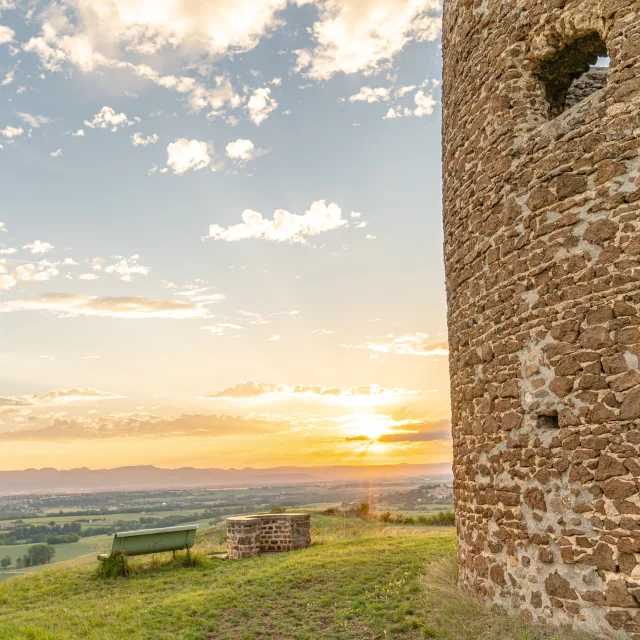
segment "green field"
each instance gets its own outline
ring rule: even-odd
[[[285,640],[351,640],[440,638],[446,640],[539,640],[543,638],[578,638],[565,630],[557,634],[532,627],[520,620],[487,610],[474,599],[456,590],[454,572],[455,533],[450,529],[384,526],[353,519],[313,516],[313,545],[310,549],[238,561],[222,560],[208,556],[221,547],[220,526],[199,542],[196,568],[187,568],[167,558],[142,557],[132,562],[134,571],[130,578],[99,579],[90,567],[48,571],[7,581],[0,585],[0,637],[4,640],[247,640],[260,639]]]

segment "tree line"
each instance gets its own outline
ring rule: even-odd
[[[55,548],[48,544],[36,544],[29,548],[26,554],[15,561],[16,568],[26,568],[50,563],[55,555]],[[8,555],[0,560],[0,567],[6,569],[12,565],[12,558]]]
[[[34,544],[45,543],[49,545],[72,543],[76,542],[85,537],[114,534],[118,531],[169,527],[200,520],[205,520],[220,514],[214,511],[205,511],[200,513],[189,515],[154,516],[142,517],[136,520],[119,520],[107,526],[91,527],[83,527],[83,522],[77,521],[58,524],[54,521],[45,524],[33,525],[18,521],[15,526],[0,535],[0,545]]]

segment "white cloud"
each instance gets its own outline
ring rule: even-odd
[[[209,143],[193,139],[189,140],[181,138],[167,146],[167,165],[173,170],[175,174],[181,175],[190,170],[200,170],[210,165],[212,160],[213,146]]]
[[[348,225],[348,221],[342,217],[342,210],[334,203],[327,205],[323,199],[312,203],[309,209],[302,215],[290,213],[286,210],[280,209],[275,212],[272,220],[263,218],[262,214],[248,209],[243,212],[241,224],[231,226],[226,229],[216,224],[210,225],[209,234],[204,239],[214,239],[232,242],[247,239],[260,239],[278,242],[285,242],[306,244],[306,236],[313,236]]]
[[[0,44],[5,44],[13,42],[15,37],[15,31],[7,26],[0,25]]]
[[[282,311],[271,313],[270,312],[269,316],[296,316],[300,314],[301,313],[297,310],[293,310],[289,311]]]
[[[190,54],[209,54],[218,55],[230,52],[248,51],[257,45],[261,38],[269,34],[280,23],[275,14],[286,7],[286,0],[245,0],[240,4],[232,0],[219,0],[215,2],[184,1],[174,2],[150,3],[144,0],[68,0],[69,17],[51,12],[51,22],[61,23],[69,34],[65,43],[67,48],[80,58],[82,46],[91,53],[101,51],[106,52],[119,47],[145,55],[155,54],[166,48],[173,55]],[[69,18],[74,18],[78,28],[69,27]]]
[[[35,240],[34,242],[24,245],[22,249],[30,250],[31,254],[40,255],[51,252],[56,248],[51,244],[47,242],[43,242],[39,240]]]
[[[140,122],[140,118],[129,119],[125,113],[116,113],[112,107],[103,106],[99,112],[95,115],[91,121],[85,120],[84,124],[91,128],[107,129],[108,128],[113,132],[124,126],[131,126],[136,123]]]
[[[42,66],[49,71],[61,71],[66,64],[75,65],[86,73],[101,68],[126,70],[159,86],[186,96],[189,105],[195,112],[209,107],[211,116],[221,114],[224,108],[235,108],[241,105],[242,99],[234,90],[228,78],[222,74],[212,78],[205,84],[193,78],[184,76],[162,75],[146,64],[139,64],[109,56],[133,51],[144,54],[151,54],[167,47],[174,57],[183,53],[192,59],[202,52],[221,53],[251,48],[275,26],[274,13],[286,5],[286,0],[249,0],[240,4],[227,0],[213,3],[181,2],[150,4],[145,0],[72,0],[64,4],[51,4],[39,17],[42,23],[40,35],[27,41],[21,48],[37,55]]]
[[[20,264],[12,270],[9,270],[9,262],[0,258],[0,290],[7,290],[11,289],[19,283],[25,284],[29,284],[49,281],[60,273],[58,267],[58,263],[52,263],[46,260],[34,264],[30,263],[26,263]]]
[[[74,137],[84,137],[85,135],[85,131],[82,129],[78,129],[78,130],[72,133],[71,135]]]
[[[268,395],[304,396],[309,397],[324,398],[328,400],[338,399],[365,398],[376,397],[385,401],[390,400],[394,397],[418,396],[425,392],[418,390],[409,390],[401,388],[388,388],[373,384],[350,387],[329,387],[321,385],[311,385],[299,384],[292,386],[275,383],[260,383],[251,381],[237,383],[230,387],[211,395],[202,397],[205,399],[213,400],[222,399],[248,399]]]
[[[29,127],[34,128],[38,128],[42,125],[51,123],[51,118],[41,115],[34,115],[27,113],[22,112],[18,112],[17,114],[19,118],[23,120]]]
[[[373,73],[387,63],[409,43],[415,41],[435,41],[441,30],[440,0],[358,0],[327,0],[319,9],[320,19],[313,26],[312,31],[316,43],[315,49],[299,51],[297,69],[307,69],[307,76],[317,79],[328,79],[337,72],[352,73],[360,72]]]
[[[254,91],[247,104],[247,111],[248,109],[250,119],[255,125],[259,126],[263,121],[267,119],[271,112],[277,108],[278,103],[275,99],[271,97],[271,88],[259,88]]]
[[[102,297],[67,294],[57,294],[53,293],[27,300],[13,300],[7,301],[0,308],[0,313],[27,311],[36,311],[50,313],[56,316],[66,318],[81,316],[108,317],[130,319],[143,319],[154,318],[179,320],[197,318],[205,318],[209,316],[208,310],[203,306],[186,302],[171,300],[163,300],[140,297]]]
[[[432,115],[437,102],[431,93],[425,94],[423,90],[419,90],[414,97],[414,100],[417,106],[413,112],[413,115],[417,117],[422,117],[426,115]]]
[[[55,151],[50,153],[49,155],[52,157],[56,158],[61,156],[62,154],[62,149],[60,148]]]
[[[374,88],[363,86],[358,93],[349,97],[349,101],[353,103],[356,102],[361,101],[369,103],[375,103],[381,101],[389,101],[391,89],[380,87]]]
[[[249,161],[262,154],[262,150],[256,149],[252,141],[240,138],[226,145],[226,154],[230,159],[245,162]]]
[[[268,322],[260,313],[245,311],[247,310],[239,310],[238,315],[246,319],[247,324],[252,325],[256,325],[267,324]]]
[[[5,76],[5,77],[1,83],[0,81],[0,86],[7,86],[14,82],[15,76],[15,75],[14,71],[9,71]]]
[[[342,345],[340,346],[351,348],[366,349],[378,353],[401,355],[432,356],[446,356],[449,352],[448,342],[444,341],[438,342],[429,341],[429,334],[417,332],[413,334],[408,334],[396,337],[391,334],[387,336],[387,340],[383,342],[371,342],[360,345]]]
[[[103,270],[104,264],[106,262],[104,258],[100,257],[95,257],[92,261],[92,269],[95,271],[99,271]]]
[[[7,232],[7,229],[5,228],[5,224],[4,222],[0,222],[0,232]]]
[[[117,263],[110,265],[105,268],[105,272],[107,273],[116,275],[122,282],[131,282],[133,275],[148,275],[152,268],[139,264],[139,255],[135,255],[130,258],[121,258]],[[117,260],[121,256],[116,256]]]
[[[86,274],[82,274],[79,276],[79,280],[86,281],[92,281],[96,280],[100,277],[94,273],[84,273]]]
[[[259,417],[249,416],[184,414],[176,417],[160,416],[148,413],[137,412],[133,413],[118,413],[93,417],[72,416],[72,417],[58,416],[47,426],[0,433],[0,441],[39,441],[62,442],[85,440],[100,440],[118,438],[156,438],[203,437],[207,438],[237,436],[253,437],[266,434],[290,430],[292,425],[287,420],[277,417],[263,416]]]
[[[279,341],[281,337],[278,335],[273,335],[267,340],[270,341]]]
[[[399,88],[394,91],[394,96],[398,98],[402,97],[406,94],[416,89],[416,85],[411,85],[407,86],[404,86]]]
[[[438,102],[435,98],[432,93],[426,93],[421,89],[414,95],[414,102],[416,106],[414,109],[398,106],[390,108],[383,119],[394,119],[404,117],[422,117],[432,115],[435,107]]]
[[[203,304],[207,304],[219,302],[225,300],[226,298],[225,294],[216,293],[212,293],[212,287],[194,287],[192,288],[188,288],[183,291],[176,291],[174,295],[187,297],[191,302],[195,302]]]
[[[90,388],[75,388],[71,389],[64,389],[39,395],[31,395],[0,397],[0,407],[35,407],[51,405],[64,405],[77,402],[88,402],[121,399],[125,396],[112,393],[105,392]]]
[[[152,134],[145,137],[139,132],[135,132],[131,137],[133,147],[134,146],[147,146],[150,144],[154,144],[158,142],[159,138],[158,134]]]
[[[23,135],[24,129],[20,127],[8,126],[1,130],[0,129],[0,134],[9,139],[19,136]]]
[[[63,50],[49,44],[44,37],[33,37],[22,45],[22,49],[27,52],[35,53],[40,59],[42,66],[49,71],[58,71],[62,69],[63,65],[67,58],[67,54]],[[55,29],[52,33],[49,27],[45,33],[55,42]]]
[[[214,336],[219,337],[225,336],[233,334],[239,330],[243,329],[243,327],[235,324],[223,322],[212,325],[202,327],[202,329],[209,332]]]

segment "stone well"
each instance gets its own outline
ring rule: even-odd
[[[605,638],[640,639],[640,0],[444,0],[443,67],[444,220],[449,332],[456,512],[459,544],[460,580],[487,601],[515,610],[534,620],[567,623]],[[610,68],[593,67],[599,57],[610,57]]]
[[[266,552],[283,552],[311,547],[311,523],[309,514],[258,514],[252,515],[231,517],[226,520],[227,534],[228,558],[237,559],[254,557]]]

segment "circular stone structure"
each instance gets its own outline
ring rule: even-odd
[[[460,581],[486,600],[523,613],[528,619],[564,623],[611,638],[640,639],[640,76],[640,2],[636,0],[444,0],[444,215],[454,452],[455,496],[459,545]],[[610,67],[593,68],[597,59],[610,57]]]
[[[255,557],[262,553],[273,552],[283,552],[311,547],[311,523],[309,514],[256,514],[252,515],[231,517],[226,520],[228,557],[232,559]]]

